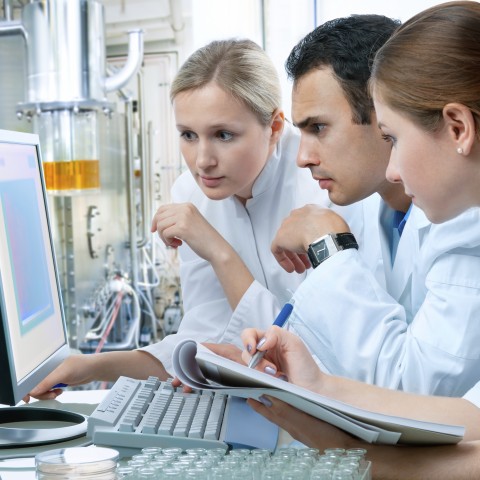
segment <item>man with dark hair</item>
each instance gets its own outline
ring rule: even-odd
[[[370,124],[372,119],[373,102],[368,90],[368,83],[370,75],[370,65],[376,52],[387,40],[400,24],[400,22],[380,15],[353,15],[346,18],[336,19],[326,22],[320,27],[309,33],[293,48],[285,64],[286,70],[289,78],[294,81],[308,73],[313,69],[330,68],[334,73],[352,110],[353,122],[357,124]]]
[[[288,271],[302,272],[310,264],[315,268],[294,294],[295,306],[289,324],[329,372],[391,388],[426,394],[462,395],[480,379],[478,369],[480,330],[475,319],[480,308],[480,285],[472,281],[480,267],[480,260],[467,246],[480,243],[477,208],[441,225],[432,225],[421,210],[412,205],[401,184],[387,182],[386,175],[388,161],[396,146],[382,138],[369,91],[369,67],[376,52],[397,28],[398,22],[379,15],[356,15],[327,22],[308,34],[292,51],[286,63],[288,74],[293,81],[292,100],[292,120],[302,133],[297,160],[299,166],[309,169],[321,188],[327,190],[331,201],[338,205],[347,205],[381,196],[380,207],[367,213],[364,219],[364,235],[358,252],[348,224],[341,216],[331,210],[312,205],[295,210],[285,219],[272,244],[272,251],[281,265]],[[375,265],[368,265],[368,250],[379,241],[380,236],[383,261],[382,275],[374,277]],[[450,234],[460,229],[463,233],[461,241]]]

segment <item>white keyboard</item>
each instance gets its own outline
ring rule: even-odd
[[[278,436],[278,428],[250,408],[243,399],[209,391],[196,391],[192,393],[183,393],[182,388],[177,389],[171,385],[171,380],[164,382],[155,377],[150,377],[144,381],[124,377],[120,377],[107,396],[88,419],[87,435],[95,445],[109,446],[117,449],[123,456],[132,455],[147,446],[193,448],[234,448],[238,447],[275,449]]]

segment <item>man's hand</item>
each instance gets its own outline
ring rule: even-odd
[[[341,233],[350,232],[348,224],[336,213],[329,209],[313,205],[306,205],[303,207],[292,211],[289,216],[284,219],[271,245],[271,250],[277,261],[287,272],[293,272],[302,273],[311,266],[307,254],[308,246],[317,239],[329,233]]]

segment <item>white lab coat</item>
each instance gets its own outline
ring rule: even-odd
[[[291,325],[330,373],[357,379],[382,386],[418,393],[454,396],[461,396],[480,379],[480,209],[474,207],[453,220],[437,225],[431,224],[420,209],[413,207],[402,234],[393,267],[390,260],[390,250],[383,231],[379,233],[382,243],[387,293],[364,263],[356,250],[347,250],[334,255],[319,266],[298,289],[295,295],[295,308],[290,320]],[[384,219],[393,215],[384,205],[379,216]]]
[[[475,386],[470,389],[463,397],[465,399],[469,401],[475,405],[479,408],[480,408],[480,382],[478,382]]]
[[[191,202],[232,246],[243,260],[255,279],[250,289],[262,291],[263,302],[259,304],[250,300],[248,291],[233,313],[214,271],[209,263],[198,256],[184,243],[179,249],[181,286],[185,313],[177,334],[170,335],[158,343],[143,348],[158,358],[171,373],[171,354],[174,347],[181,339],[188,337],[204,342],[231,343],[240,346],[240,332],[248,326],[266,328],[282,304],[288,299],[305,277],[305,274],[289,274],[278,265],[270,249],[273,238],[283,219],[294,209],[309,203],[329,205],[328,196],[312,178],[309,169],[301,169],[296,166],[296,158],[299,142],[299,134],[287,123],[284,132],[276,150],[255,182],[253,189],[253,196],[244,206],[234,197],[218,201],[208,199],[197,185],[190,172],[183,173],[176,181],[172,190],[173,202]],[[355,218],[355,207],[353,207],[351,217]],[[358,222],[361,229],[361,215]]]

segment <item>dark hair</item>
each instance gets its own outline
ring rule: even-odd
[[[435,132],[441,125],[443,108],[447,103],[458,102],[470,108],[475,119],[477,134],[480,134],[480,3],[472,1],[454,1],[434,6],[416,15],[406,22],[378,52],[373,65],[371,83],[373,89],[388,106],[401,112],[426,131]]]
[[[369,124],[374,109],[368,86],[368,82],[370,75],[370,66],[376,52],[387,40],[401,23],[400,22],[380,15],[354,15],[325,22],[307,35],[293,48],[286,62],[285,66],[289,78],[295,82],[313,69],[321,69],[330,66],[344,92],[353,114],[353,122],[359,124]]]

